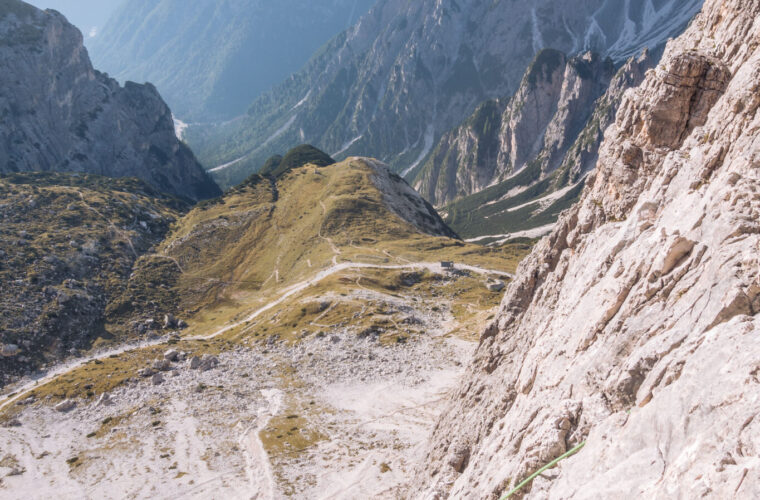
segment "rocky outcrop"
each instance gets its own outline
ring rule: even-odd
[[[255,101],[246,116],[224,126],[190,126],[186,137],[205,164],[226,167],[213,173],[220,183],[232,186],[245,178],[273,154],[308,141],[339,160],[356,154],[379,158],[397,171],[411,173],[419,167],[442,135],[459,124],[484,101],[514,94],[526,69],[540,49],[553,48],[572,55],[592,50],[619,63],[646,47],[655,47],[682,30],[700,6],[703,0],[669,0],[650,3],[645,10],[641,3],[622,0],[542,0],[533,2],[424,0],[415,2],[404,0],[380,0],[360,22],[331,41],[300,71]]]
[[[384,203],[386,208],[401,219],[423,233],[435,236],[441,236],[458,239],[458,235],[445,224],[436,210],[400,176],[394,173],[385,165],[372,159],[362,159],[362,161],[373,169],[372,179],[376,188],[382,193]]]
[[[595,166],[604,132],[613,121],[625,90],[643,82],[645,71],[655,65],[658,57],[645,50],[637,57],[630,59],[613,74],[612,64],[591,53],[568,59],[557,51],[542,51],[529,69],[517,94],[502,106],[502,101],[488,101],[467,122],[444,137],[422,169],[415,184],[422,194],[437,203],[447,215],[446,222],[468,238],[532,230],[555,223],[560,212],[578,199],[585,175]]]
[[[82,43],[82,34],[55,10],[42,11],[16,0],[7,0],[0,7],[0,173],[32,171],[83,172],[116,177],[139,177],[159,190],[197,200],[220,195],[219,189],[203,170],[189,149],[175,137],[171,112],[151,84],[140,85],[128,82],[123,88],[114,80],[93,69]]]
[[[534,471],[584,440],[587,446],[519,493],[530,498],[757,498],[760,494],[759,384],[760,288],[760,192],[759,91],[760,55],[759,1],[709,0],[684,35],[669,43],[659,67],[649,71],[642,86],[626,93],[614,125],[606,133],[597,164],[579,203],[563,215],[554,231],[537,245],[510,285],[495,321],[484,333],[475,356],[444,417],[439,422],[413,489],[420,498],[497,498]]]
[[[121,301],[122,294],[141,279],[132,275],[132,266],[167,234],[171,225],[189,207],[172,196],[160,193],[138,179],[117,179],[81,174],[39,173],[18,173],[0,176],[0,343],[0,388],[16,377],[90,349],[97,339],[125,340],[136,333],[126,331],[126,323],[135,316],[140,317],[159,302],[154,295],[170,282],[171,272],[160,272],[164,260],[159,257],[148,258],[151,274],[158,281],[142,302]],[[117,315],[125,325],[117,325]]]
[[[489,101],[481,105],[472,117],[463,125],[443,137],[415,181],[415,185],[422,195],[436,205],[444,205],[456,199],[482,190],[529,166],[536,171],[536,178],[557,168],[565,153],[583,129],[594,108],[594,101],[605,92],[613,73],[612,60],[603,61],[598,55],[591,53],[569,59],[558,51],[548,49],[540,52],[528,70],[515,96],[507,101]]]

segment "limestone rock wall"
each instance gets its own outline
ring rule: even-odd
[[[0,173],[27,171],[83,172],[115,177],[138,177],[160,190],[195,200],[213,197],[222,193],[207,175],[190,150],[175,135],[171,112],[153,85],[128,82],[123,88],[116,81],[93,69],[79,31],[55,10],[42,11],[17,0],[9,0],[0,5]]]
[[[586,439],[585,448],[521,492],[527,498],[755,498],[760,497],[760,347],[760,174],[760,1],[709,0],[685,33],[668,45],[659,67],[649,71],[642,86],[626,94],[615,124],[607,130],[596,169],[577,205],[563,214],[556,229],[537,245],[510,286],[494,323],[484,333],[469,370],[438,425],[412,489],[419,498],[496,498],[546,463]]]

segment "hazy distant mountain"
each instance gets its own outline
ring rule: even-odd
[[[125,0],[89,48],[95,64],[120,80],[149,81],[155,84],[167,100],[176,115],[186,120],[209,120],[230,118],[243,113],[251,101],[301,67],[316,50],[336,34],[350,26],[374,4],[375,0],[327,0],[316,2],[305,0],[195,0],[190,4],[181,0]]]
[[[253,103],[246,118],[224,127],[188,130],[187,139],[203,163],[214,167],[237,162],[213,173],[224,184],[235,184],[273,153],[304,142],[312,143],[338,159],[356,154],[376,156],[400,172],[420,167],[440,136],[467,117],[483,100],[513,95],[534,55],[542,48],[554,48],[572,56],[589,48],[620,63],[646,46],[652,48],[680,33],[702,4],[702,0],[663,0],[639,2],[624,0],[501,0],[382,0],[355,27],[334,40],[301,71]],[[286,43],[287,35],[277,39]]]
[[[94,69],[83,46],[82,34],[59,13],[51,10],[43,11],[18,0],[1,0],[0,5],[0,174],[35,171],[91,173],[111,177],[138,177],[156,189],[196,200],[217,196],[221,193],[186,145],[177,140],[170,111],[153,85],[128,82],[123,88],[114,80]]]
[[[53,9],[62,13],[74,25],[82,31],[86,42],[97,35],[102,28],[119,5],[124,0],[31,0],[27,2],[41,9]]]

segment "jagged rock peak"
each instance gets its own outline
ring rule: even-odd
[[[418,175],[415,185],[426,198],[436,205],[443,205],[457,198],[478,192],[509,177],[537,159],[543,164],[539,169],[547,172],[556,169],[570,145],[583,128],[593,109],[593,103],[605,90],[614,72],[611,61],[591,52],[569,58],[558,50],[546,49],[539,53],[527,70],[517,91],[511,99],[490,100],[480,105],[473,115],[455,130],[445,134]]]
[[[359,154],[377,157],[406,176],[419,169],[443,134],[455,127],[483,101],[512,95],[518,89],[526,69],[540,49],[552,47],[570,55],[592,50],[621,63],[646,47],[661,46],[670,37],[679,34],[700,7],[702,0],[658,0],[654,2],[633,2],[629,0],[444,1],[438,0],[381,0],[354,26],[327,44],[302,70],[257,99],[249,109],[247,116],[223,127],[190,126],[186,136],[206,164],[224,166],[213,173],[221,184],[234,184],[252,172],[272,154],[307,141],[339,159]]]
[[[43,11],[17,0],[4,0],[0,6],[0,173],[27,171],[83,172],[116,177],[138,177],[160,190],[196,200],[219,195],[219,189],[206,174],[189,149],[176,138],[171,113],[153,85],[128,82],[123,88],[114,80],[93,69],[79,31],[58,12],[51,10]]]
[[[497,242],[516,234],[540,236],[549,231],[561,212],[577,201],[583,188],[585,176],[595,166],[604,131],[613,122],[624,91],[642,82],[646,71],[657,63],[659,56],[646,50],[638,56],[630,58],[613,76],[610,62],[590,52],[571,58],[564,64],[555,63],[553,72],[547,73],[546,55],[557,51],[543,51],[528,70],[518,94],[509,101],[487,101],[460,127],[445,135],[422,170],[415,184],[422,194],[437,201],[445,194],[449,202],[441,203],[446,222],[466,238],[490,238]],[[547,86],[539,83],[561,78],[561,85]],[[514,151],[522,157],[516,165],[511,164]]]
[[[760,144],[757,131],[760,126],[760,45],[760,1],[709,0],[685,33],[668,45],[660,65],[648,73],[642,86],[626,93],[615,123],[606,133],[595,173],[577,205],[562,216],[556,229],[533,250],[510,285],[495,321],[485,332],[467,374],[437,428],[413,489],[423,498],[497,498],[534,471],[581,442],[587,443],[584,449],[519,492],[531,498],[757,498],[760,494],[760,437],[758,382],[760,323]]]

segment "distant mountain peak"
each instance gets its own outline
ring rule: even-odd
[[[191,126],[186,137],[206,166],[234,164],[213,174],[222,185],[232,185],[246,177],[274,153],[307,141],[341,159],[354,155],[368,155],[379,158],[397,171],[411,173],[429,157],[437,140],[485,100],[512,95],[537,52],[543,49],[539,62],[561,52],[573,56],[591,49],[619,64],[645,47],[660,47],[669,37],[679,34],[701,5],[701,0],[664,0],[653,3],[622,0],[507,2],[459,2],[382,0],[353,28],[329,42],[302,69],[253,102],[246,116],[224,126]]]
[[[0,7],[0,173],[27,171],[85,172],[116,177],[139,177],[158,189],[194,200],[212,197],[220,193],[219,189],[203,170],[188,147],[176,139],[170,111],[153,85],[128,82],[121,88],[116,81],[93,69],[83,44],[82,34],[55,10],[42,11],[18,0],[5,0]]]

